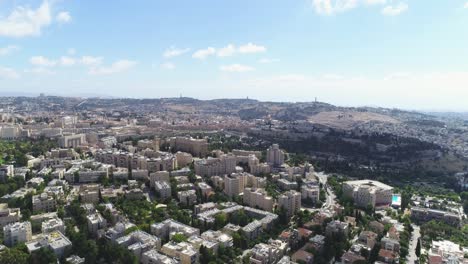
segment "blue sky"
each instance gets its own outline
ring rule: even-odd
[[[138,1],[42,0],[36,1],[0,0],[0,92],[41,93],[63,95],[100,95],[120,97],[175,97],[181,95],[204,99],[249,97],[263,100],[286,101],[312,101],[316,97],[321,101],[342,105],[362,105],[439,110],[468,110],[468,0],[298,0],[292,1],[276,0],[198,1],[156,0]]]

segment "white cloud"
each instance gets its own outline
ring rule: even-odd
[[[330,74],[325,74],[321,77],[323,77],[323,79],[328,80],[340,80],[344,79],[344,77],[338,74],[332,74],[328,73]]]
[[[0,19],[0,36],[7,37],[15,37],[36,36],[40,35],[43,28],[51,24],[52,19],[51,14],[50,6],[47,0],[46,0],[35,10],[29,7],[19,6],[14,9],[8,16]]]
[[[161,63],[160,67],[167,70],[172,70],[176,68],[175,64],[174,64],[170,62],[167,62],[162,64]]]
[[[358,0],[313,0],[312,2],[315,12],[322,15],[332,15],[338,13],[344,12],[351,9],[355,8],[358,4]]]
[[[188,48],[183,49],[179,49],[174,47],[170,47],[170,48],[166,50],[163,54],[163,57],[168,58],[176,57],[184,54],[190,51],[190,49]]]
[[[411,77],[413,75],[407,72],[396,72],[394,73],[389,74],[382,79],[385,81],[396,80],[407,79]]]
[[[312,5],[316,13],[323,15],[333,15],[345,12],[356,8],[360,6],[369,6],[384,5],[390,2],[390,3],[394,0],[312,0]]]
[[[132,68],[137,64],[135,61],[125,60],[118,60],[109,66],[105,67],[92,67],[89,72],[90,74],[95,75],[104,75],[118,73],[126,71]]]
[[[402,3],[402,2],[396,5],[389,5],[385,6],[382,10],[382,14],[384,15],[391,16],[395,16],[399,15],[404,12],[408,10],[408,6],[406,3]]]
[[[217,54],[218,57],[226,57],[234,55],[236,52],[236,47],[232,44],[230,44],[220,49],[218,49]]]
[[[87,66],[96,66],[101,64],[103,59],[102,57],[84,56],[80,59],[80,63]]]
[[[56,61],[49,59],[43,56],[34,56],[30,58],[30,63],[36,66],[40,66],[49,67],[54,66],[58,63]]]
[[[263,58],[261,59],[257,62],[264,64],[268,64],[276,62],[277,62],[281,61],[279,59]]]
[[[240,52],[238,53],[256,53],[265,52],[266,50],[267,49],[263,46],[256,45],[252,43],[248,43],[248,44],[243,45],[239,47],[238,51]]]
[[[19,47],[17,46],[12,45],[8,45],[8,46],[1,48],[0,49],[0,56],[5,56],[10,54],[15,51],[19,50]]]
[[[36,67],[34,68],[25,70],[26,73],[31,73],[41,75],[52,75],[56,74],[56,72],[44,67]]]
[[[464,5],[464,8],[467,9],[468,9],[468,3],[467,1]]]
[[[387,0],[365,0],[365,3],[368,5],[380,5],[378,4],[382,5],[387,3]]]
[[[233,64],[231,65],[225,65],[220,67],[220,70],[226,72],[246,72],[255,70],[256,69],[250,66],[238,64]]]
[[[58,13],[56,17],[56,19],[59,23],[66,24],[64,23],[69,23],[72,19],[71,15],[67,12],[63,11],[63,12]]]
[[[211,55],[214,55],[216,52],[215,48],[211,47],[209,47],[206,49],[197,50],[197,51],[193,53],[192,58],[200,59],[202,60]]]
[[[76,59],[71,57],[66,56],[62,56],[60,59],[60,65],[65,66],[71,66],[75,65],[76,61]]]
[[[20,76],[15,70],[11,68],[5,67],[0,66],[0,79],[18,79]]]

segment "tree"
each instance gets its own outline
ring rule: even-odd
[[[31,258],[30,263],[33,264],[53,264],[57,263],[57,258],[54,253],[53,251],[48,248],[43,247],[36,251],[31,255]]]
[[[421,241],[419,238],[417,244],[415,251],[416,256],[419,258],[421,254]]]
[[[86,263],[96,263],[98,254],[98,247],[95,240],[87,240],[86,244],[86,248],[87,250],[84,256],[85,256],[85,259]]]
[[[8,249],[0,253],[0,263],[5,264],[27,264],[29,256],[25,253],[20,250],[16,249]]]
[[[202,245],[199,250],[200,254],[200,263],[203,264],[207,264],[214,260],[215,258],[215,257],[212,251],[208,249],[204,246]]]
[[[187,241],[187,237],[183,234],[181,233],[177,233],[172,236],[171,240],[177,243],[183,242]]]
[[[227,223],[227,215],[224,213],[220,213],[215,216],[215,228],[216,230],[221,228],[225,226]]]

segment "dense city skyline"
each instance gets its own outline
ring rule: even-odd
[[[466,111],[468,65],[466,61],[468,38],[464,33],[468,20],[468,6],[465,0],[448,1],[340,0],[302,0],[298,1],[239,1],[228,3],[216,3],[184,1],[159,1],[132,3],[114,2],[110,13],[108,4],[92,1],[0,1],[0,92],[35,94],[43,93],[68,96],[91,95],[117,97],[151,98],[187,96],[202,99],[225,98],[253,98],[264,101],[313,101],[316,97],[321,101],[344,106],[357,106],[368,105],[409,109]]]

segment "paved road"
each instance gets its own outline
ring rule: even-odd
[[[324,204],[323,203],[322,208],[310,208],[306,206],[302,205],[302,210],[308,210],[311,212],[319,211],[323,209],[332,209],[335,204],[336,200],[336,196],[333,191],[327,184],[328,175],[323,172],[320,172],[316,174],[318,178],[320,183],[324,186],[326,194],[326,200]]]
[[[409,246],[409,253],[407,257],[407,263],[410,264],[416,263],[416,262],[418,259],[416,255],[416,248],[418,240],[420,237],[420,227],[416,225],[412,224],[413,230],[412,235]]]

